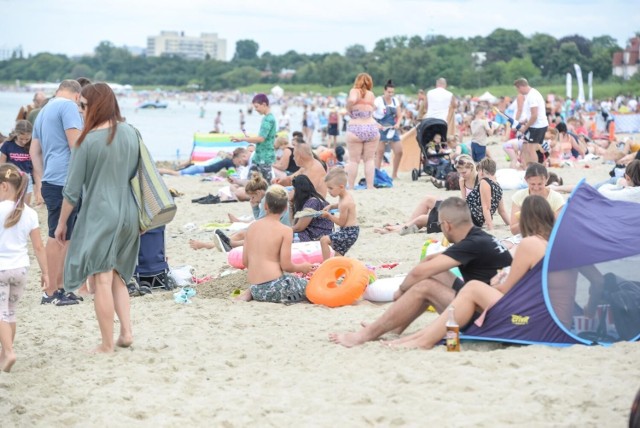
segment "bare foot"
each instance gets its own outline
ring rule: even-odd
[[[104,353],[108,354],[109,353],[113,353],[114,351],[113,347],[109,347],[104,345],[101,345],[89,351],[90,354],[97,354]]]
[[[133,337],[130,335],[125,336],[121,335],[116,342],[116,346],[123,348],[127,348],[131,346],[133,342]]]
[[[367,341],[360,332],[355,333],[352,332],[348,333],[329,333],[329,340],[334,343],[350,348],[364,343]]]
[[[11,352],[12,353],[6,353],[0,361],[0,370],[4,372],[10,372],[12,367],[16,361],[16,357],[15,353]]]
[[[191,239],[190,238],[189,243],[190,247],[195,250],[204,249],[209,249],[213,248],[213,244],[209,244],[204,242]]]
[[[381,228],[374,228],[374,232],[376,233],[383,234],[387,234],[391,233],[395,231],[395,229],[392,229],[392,226],[385,226]]]
[[[247,302],[253,300],[253,298],[250,289],[247,289],[241,294],[237,296],[234,300],[235,301],[240,301]]]
[[[238,218],[238,217],[231,213],[228,213],[228,216],[229,220],[233,223],[242,221]]]

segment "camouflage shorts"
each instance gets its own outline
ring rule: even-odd
[[[305,292],[307,284],[307,280],[291,275],[286,274],[281,277],[271,281],[256,285],[250,287],[251,294],[254,300],[259,301],[278,303],[293,303],[306,300],[306,296]]]

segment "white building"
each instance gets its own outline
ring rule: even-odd
[[[162,31],[159,36],[149,36],[147,42],[147,56],[177,56],[189,59],[204,59],[209,58],[222,61],[226,61],[226,39],[219,39],[216,33],[203,33],[198,37],[185,36],[184,32],[170,31]]]
[[[624,51],[616,52],[613,54],[612,65],[612,74],[615,76],[621,77],[626,81],[639,71],[640,61],[640,37],[635,37],[630,39],[626,48]]]

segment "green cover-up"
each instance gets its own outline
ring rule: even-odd
[[[79,147],[72,150],[71,158],[67,180],[63,192],[64,198],[74,206],[82,196],[82,203],[71,238],[65,261],[64,272],[65,290],[76,291],[89,275],[116,270],[126,283],[132,277],[137,263],[140,240],[137,209],[130,186],[130,179],[135,174],[138,163],[139,149],[137,134],[131,126],[125,123],[119,123],[112,144],[107,144],[110,128],[90,131]]]

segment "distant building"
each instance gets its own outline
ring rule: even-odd
[[[16,58],[22,58],[23,56],[23,51],[22,46],[18,46],[16,47],[10,48],[6,46],[0,46],[0,61],[11,60],[9,59]]]
[[[629,40],[627,47],[624,51],[615,52],[612,61],[612,73],[614,76],[621,77],[626,81],[639,71],[640,63],[640,37],[634,37]]]
[[[170,31],[162,31],[159,36],[150,36],[147,40],[147,48],[146,52],[148,57],[169,56],[178,56],[187,59],[214,59],[222,61],[226,61],[226,39],[219,39],[216,33],[202,33],[200,37],[195,37],[185,36],[184,32]]]
[[[296,70],[292,69],[288,69],[282,68],[279,74],[279,78],[282,79],[292,79],[296,72]]]

